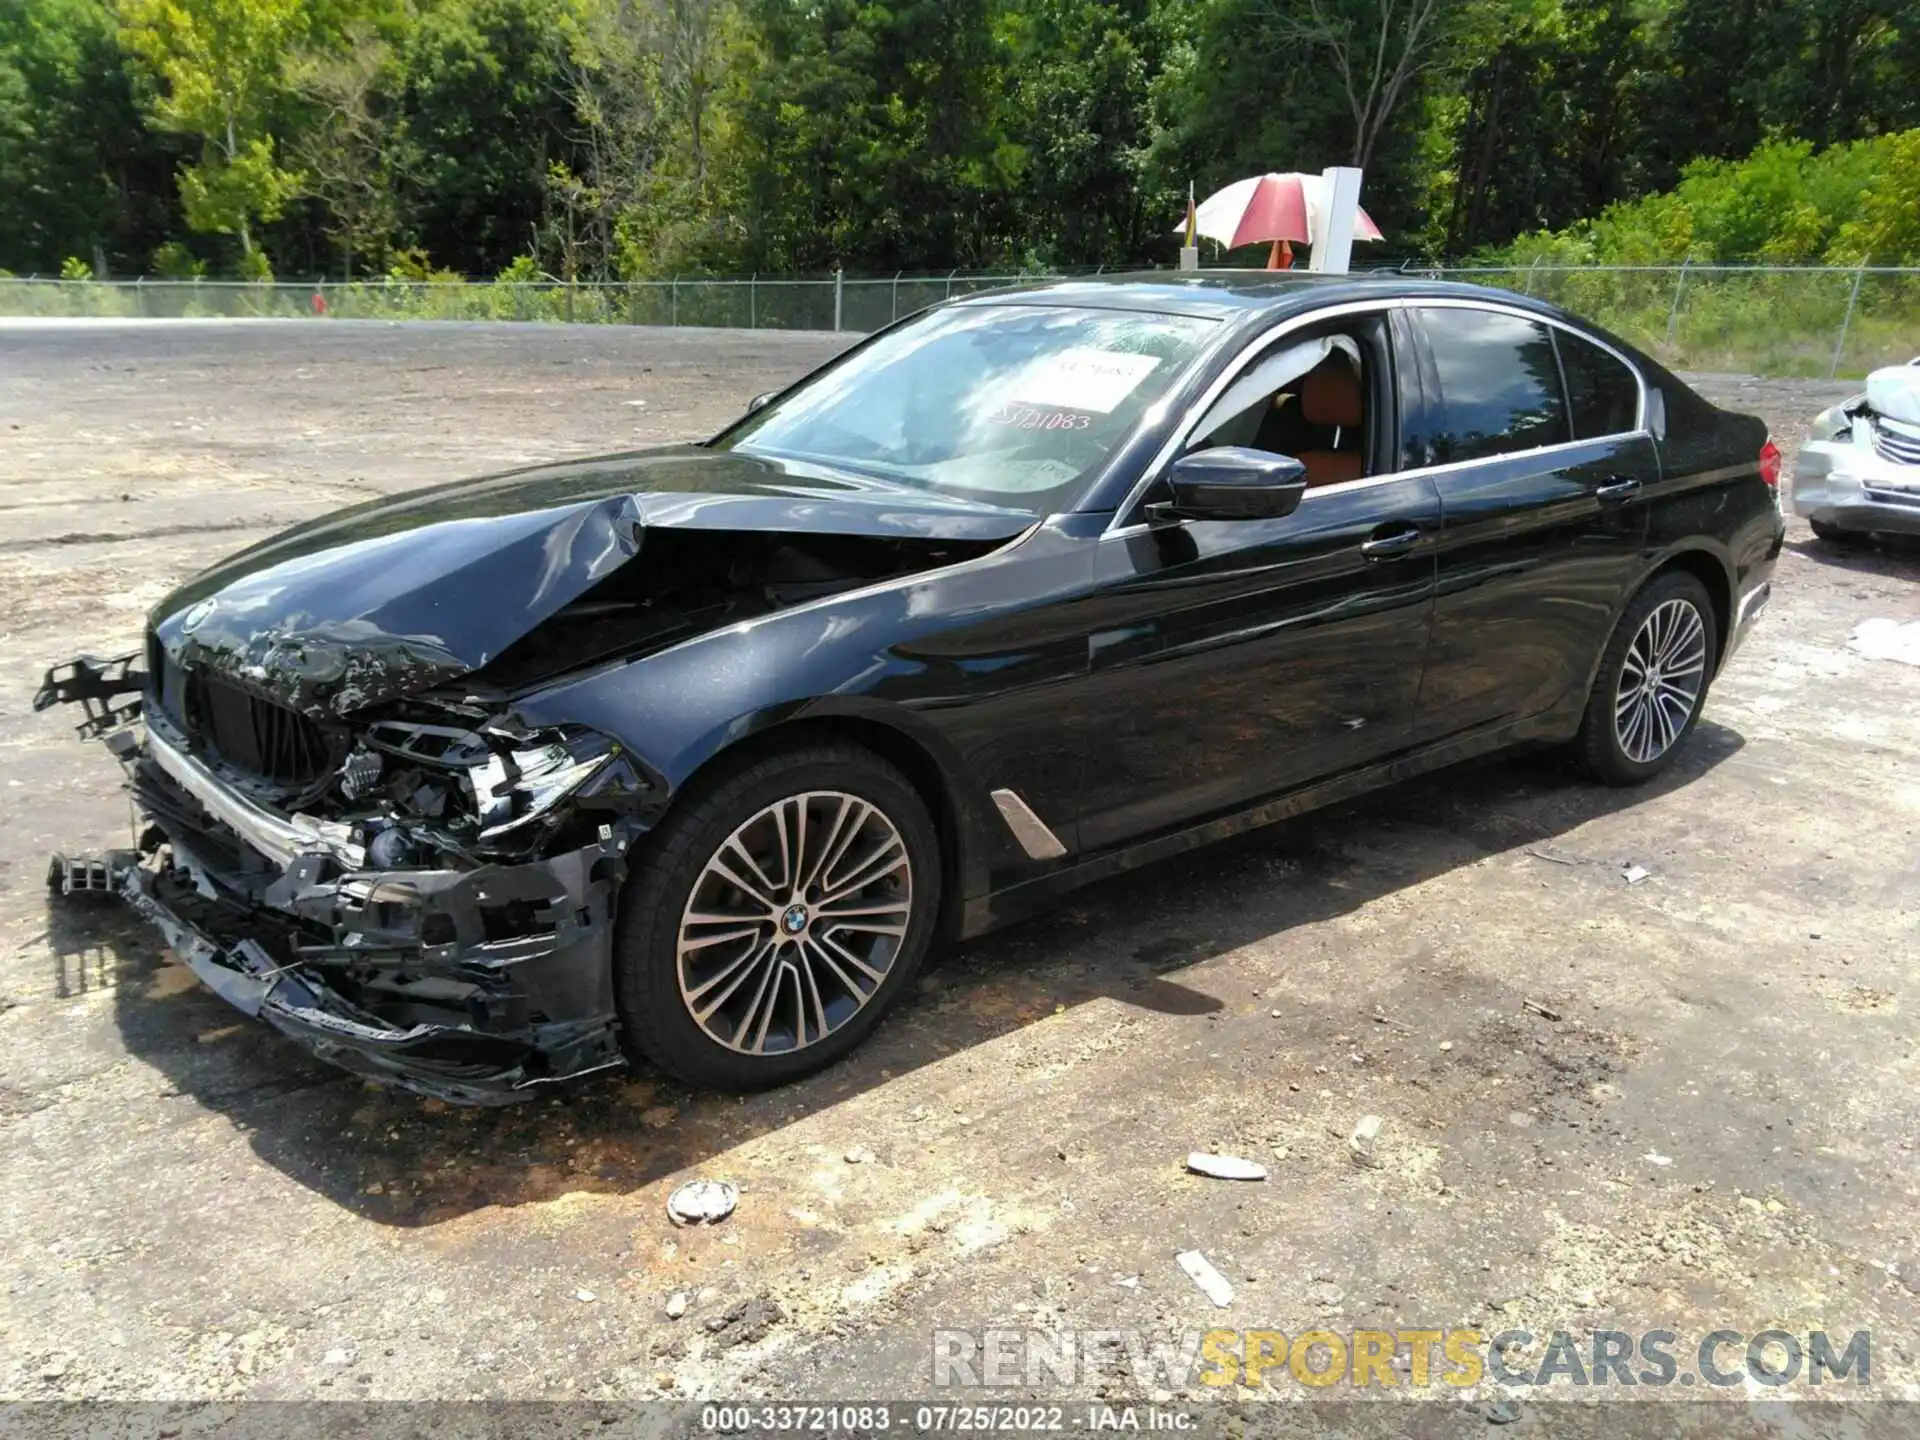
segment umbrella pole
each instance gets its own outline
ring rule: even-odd
[[[1290,242],[1283,238],[1272,242],[1267,269],[1272,270],[1291,270],[1294,258]]]

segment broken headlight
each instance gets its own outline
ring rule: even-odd
[[[467,768],[481,841],[506,837],[550,814],[555,808],[612,772],[623,751],[619,743],[592,731],[578,730],[539,739],[499,744],[484,760]]]

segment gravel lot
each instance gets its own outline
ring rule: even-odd
[[[474,471],[704,433],[836,349],[841,337],[784,333],[322,323],[0,324],[0,1209],[9,1259],[0,1312],[0,1398],[535,1398],[927,1396],[935,1327],[1129,1327],[1167,1339],[1212,1327],[1401,1328],[1873,1331],[1872,1394],[1915,1397],[1920,1003],[1920,669],[1851,654],[1846,637],[1866,618],[1920,619],[1920,556],[1911,550],[1827,551],[1793,521],[1770,612],[1718,687],[1685,763],[1649,791],[1609,793],[1570,780],[1549,756],[1491,762],[1263,832],[1079,895],[1059,912],[952,952],[859,1055],[813,1082],[749,1100],[687,1093],[642,1074],[507,1112],[463,1112],[345,1079],[235,1016],[128,920],[47,904],[45,853],[124,844],[126,807],[109,757],[27,706],[42,667],[78,651],[126,649],[146,607],[186,574],[273,529],[340,504]],[[1765,414],[1791,455],[1813,413],[1848,387],[1706,377],[1711,397]],[[663,1214],[668,1190],[692,1174],[731,1177],[744,1191],[735,1219],[711,1231],[674,1231]],[[1213,1147],[1266,1162],[1271,1180],[1243,1186],[1183,1174],[1184,1155]],[[1216,1310],[1173,1263],[1202,1249],[1238,1291]],[[1352,1163],[1343,1138],[1363,1114],[1385,1118],[1375,1168]],[[1268,1394],[1305,1394],[1281,1372]]]

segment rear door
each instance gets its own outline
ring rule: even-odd
[[[1647,492],[1659,479],[1657,450],[1645,428],[1642,380],[1619,356],[1571,330],[1524,312],[1469,302],[1425,303],[1410,316],[1422,340],[1424,409],[1407,427],[1416,462],[1431,466],[1442,509],[1433,631],[1414,734],[1422,743],[1540,715],[1580,696],[1639,567],[1647,530]]]
[[[1431,478],[1401,473],[1397,420],[1410,370],[1397,362],[1387,314],[1354,315],[1336,329],[1363,353],[1371,428],[1362,478],[1309,488],[1294,514],[1277,519],[1122,524],[1102,539],[1096,561],[1096,591],[1089,602],[1091,727],[1083,780],[1081,848],[1094,851],[1203,819],[1402,750],[1408,745],[1432,607],[1439,506]],[[1297,329],[1230,370],[1223,383],[1251,375],[1275,350],[1300,342]],[[1186,444],[1202,444],[1217,396],[1210,394],[1184,423]]]

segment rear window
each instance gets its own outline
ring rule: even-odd
[[[1628,433],[1637,429],[1640,394],[1638,378],[1620,361],[1601,348],[1564,329],[1555,331],[1569,399],[1574,438],[1585,439]]]
[[[1420,310],[1437,374],[1441,400],[1429,439],[1435,463],[1468,461],[1565,442],[1572,438],[1558,360],[1548,326],[1504,312],[1435,307]]]

